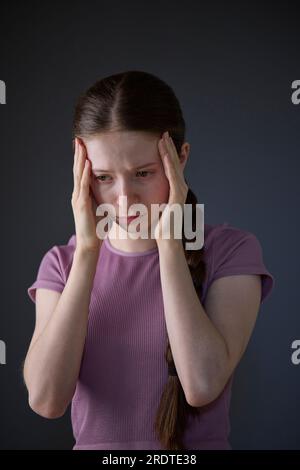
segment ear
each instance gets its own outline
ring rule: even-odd
[[[184,142],[184,144],[182,145],[179,158],[180,162],[180,166],[183,171],[187,162],[190,150],[190,145],[188,142]]]

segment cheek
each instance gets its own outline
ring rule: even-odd
[[[92,190],[96,201],[99,205],[102,202],[107,202],[104,200],[108,198],[107,197],[105,194],[105,190],[103,190],[103,185],[101,188],[101,184],[94,178],[93,178],[90,185],[91,185]]]
[[[165,202],[166,203],[168,202],[169,194],[169,184],[168,180],[165,175],[161,175],[160,177],[155,180],[151,186],[149,197],[149,200],[153,203],[161,203]]]

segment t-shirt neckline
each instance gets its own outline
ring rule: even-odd
[[[107,236],[104,240],[104,243],[107,249],[112,252],[121,256],[131,257],[144,256],[158,253],[158,248],[157,246],[154,248],[141,252],[126,252],[118,249],[112,246],[110,242],[108,237]]]

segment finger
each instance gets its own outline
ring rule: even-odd
[[[89,161],[86,159],[85,161],[80,184],[80,192],[79,196],[83,198],[86,201],[88,199],[89,195],[89,169],[90,169],[89,165]]]
[[[79,150],[78,145],[78,140],[79,139],[75,138],[75,151],[74,155],[73,172],[74,185],[73,192],[74,197],[76,197],[77,199],[79,192],[79,184],[77,172],[78,162],[78,154]]]
[[[77,156],[77,139],[75,138],[73,146],[74,156],[74,163],[73,167],[75,171],[75,169]]]
[[[180,170],[179,163],[179,159],[178,155],[177,150],[171,136],[167,140],[167,147],[169,151],[171,158],[171,160],[176,169],[177,170],[179,171]]]
[[[174,163],[174,157],[172,157],[172,152],[170,146],[171,145],[167,145],[167,140],[164,133],[162,138],[159,142],[159,146],[165,172],[166,175],[172,188],[174,188],[175,184],[176,184],[176,180],[179,176],[179,174]]]
[[[82,146],[79,140],[77,138],[77,156],[76,163],[75,176],[76,188],[78,195],[80,191],[81,182],[85,165],[85,162],[83,150]]]
[[[78,139],[78,169],[80,174],[82,174],[84,168],[85,162],[85,155],[84,148],[81,142]]]
[[[176,184],[178,185],[183,183],[184,185],[184,178],[182,170],[175,164],[170,155],[171,154],[168,154],[165,160],[166,160],[166,167],[167,165],[169,171],[174,185]]]
[[[169,181],[170,186],[172,186],[173,187],[175,183],[178,176],[178,175],[174,166],[171,161],[170,157],[171,156],[167,153],[164,158],[164,164],[165,172]]]
[[[75,177],[74,175],[75,181],[75,195],[77,198],[80,194],[81,190],[81,183],[82,181],[86,158],[85,160],[84,156],[84,150],[82,145],[78,138],[76,139],[77,143],[77,154],[75,166]]]
[[[168,142],[169,146],[173,156],[174,156],[174,163],[179,164],[179,158],[177,152],[177,150],[173,141],[171,137],[170,138]]]
[[[173,175],[176,169],[174,163],[172,159],[172,155],[170,150],[168,147],[166,142],[164,141],[162,141],[161,146],[161,151],[162,159],[165,170],[166,170]]]
[[[81,181],[83,174],[83,172],[85,165],[84,151],[81,143],[78,140],[78,158],[76,167],[76,180],[78,187],[79,189],[80,187]]]
[[[166,146],[164,142],[164,138],[160,139],[158,143],[159,151],[160,156],[162,161],[163,166],[165,166],[165,162],[164,161],[166,157],[167,159],[167,150]]]
[[[174,160],[173,149],[172,149],[168,140],[166,136],[164,135],[162,139],[162,145],[161,143],[162,151],[162,155],[165,156],[166,154],[169,155],[169,160]]]
[[[79,152],[78,145],[78,138],[75,138],[75,150],[76,164],[78,160],[78,150]]]
[[[183,181],[184,177],[182,168],[181,168],[178,154],[174,143],[171,137],[170,136],[169,144],[168,148],[171,150],[169,151],[170,157],[170,163],[174,168],[176,172],[176,174],[180,181]]]

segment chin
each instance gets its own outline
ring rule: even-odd
[[[144,220],[143,224],[144,230],[140,224],[140,226],[138,225],[133,224],[132,221],[127,227],[127,224],[122,222],[117,222],[115,223],[121,227],[121,229],[122,229],[129,233],[136,233],[137,237],[137,239],[141,237],[142,234],[149,234],[150,227],[147,221],[146,224]],[[136,227],[138,227],[137,231],[136,232]]]

